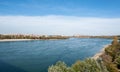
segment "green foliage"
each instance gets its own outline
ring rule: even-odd
[[[64,62],[58,61],[56,64],[49,67],[48,72],[75,72],[72,68],[68,67],[67,66]]]
[[[120,55],[117,59],[116,57],[116,62],[119,66],[120,64]]]
[[[102,62],[101,60],[87,59],[83,61],[77,61],[74,65],[73,63],[72,67],[76,72],[80,71],[81,72],[108,72],[106,68]]]
[[[105,55],[103,56],[102,57],[105,64],[109,72],[118,72],[118,69],[120,69],[120,42],[119,44],[118,39],[119,38],[115,37],[112,43],[112,45],[111,45],[105,49]],[[112,61],[111,59],[112,57]]]
[[[120,44],[115,44],[117,45],[111,45],[105,49],[105,53],[110,56],[112,57],[112,62],[114,62],[116,58],[120,55]]]
[[[111,72],[118,72],[118,70],[115,64],[111,63],[105,63],[106,66],[108,71]]]
[[[118,56],[115,61],[115,62],[117,65],[118,69],[120,69],[120,56]]]
[[[63,62],[57,62],[56,64],[49,67],[48,72],[108,72],[105,66],[102,62],[102,61],[97,60],[99,61],[97,61],[93,59],[87,59],[83,61],[78,61],[70,67],[69,67]]]

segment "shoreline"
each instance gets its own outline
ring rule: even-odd
[[[0,42],[8,42],[21,41],[25,41],[38,40],[64,40],[62,39],[0,39]]]
[[[35,40],[33,39],[0,39],[0,42],[8,42],[19,41],[26,41]]]
[[[91,58],[96,60],[102,55],[105,53],[105,48],[107,48],[110,44],[106,45],[100,50],[101,51],[97,53],[92,57]]]

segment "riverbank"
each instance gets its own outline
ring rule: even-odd
[[[61,39],[0,39],[0,42],[4,42],[15,41],[24,41],[37,40],[63,40]]]
[[[107,48],[110,44],[106,45],[101,49],[101,51],[94,55],[92,58],[93,59],[97,60],[99,57],[105,53],[105,48]]]
[[[15,41],[29,41],[34,39],[0,39],[0,42],[4,42]]]

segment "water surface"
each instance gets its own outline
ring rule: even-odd
[[[79,59],[82,60],[86,58],[91,57],[98,52],[106,45],[111,43],[111,40],[109,39],[104,39],[94,38],[96,39],[90,38],[92,39],[84,38],[69,38],[71,39],[59,40],[40,40],[26,41],[8,42],[0,42],[0,72],[47,72],[48,67],[53,64],[60,60],[63,61],[69,65],[73,64],[75,61]]]

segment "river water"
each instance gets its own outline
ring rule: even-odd
[[[39,40],[25,41],[7,42],[0,42],[0,72],[47,72],[48,67],[53,64],[54,64],[58,61],[64,61],[67,65],[71,65],[72,64],[77,60],[82,60],[86,58],[94,56],[94,55],[102,49],[105,45],[110,44],[112,40],[111,39],[107,39],[91,38],[69,38],[71,39],[57,40]]]

